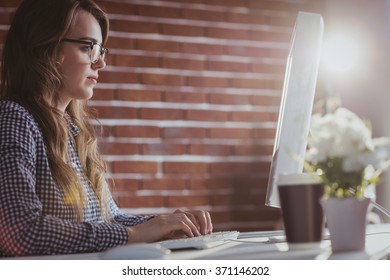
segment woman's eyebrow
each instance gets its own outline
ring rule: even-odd
[[[95,38],[89,37],[80,37],[77,39],[81,40],[88,41],[94,42],[92,43],[97,43],[98,42]]]

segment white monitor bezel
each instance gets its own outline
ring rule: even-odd
[[[321,57],[321,53],[324,25],[322,16],[316,13],[298,12],[296,21],[291,41],[289,53],[285,72],[285,76],[278,120],[275,140],[268,182],[265,205],[275,207],[280,207],[279,197],[277,189],[277,178],[279,174],[293,174],[302,173],[305,154],[307,146],[307,138],[309,131],[318,72]]]

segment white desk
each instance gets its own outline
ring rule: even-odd
[[[250,238],[242,240],[254,243],[248,243],[232,242],[213,248],[205,250],[193,250],[177,251],[166,257],[166,259],[213,259],[238,260],[242,259],[247,260],[252,260],[256,259],[261,260],[308,260],[317,259],[321,260],[328,259],[364,259],[386,259],[390,254],[390,224],[383,224],[379,225],[369,225],[367,229],[366,246],[365,251],[355,251],[332,254],[330,246],[330,240],[323,240],[319,248],[307,250],[288,250],[287,242],[269,243],[266,238]]]
[[[307,250],[289,250],[286,242],[269,243],[265,237],[259,237],[243,239],[244,242],[251,242],[253,243],[231,242],[213,248],[200,250],[194,249],[173,251],[163,259],[172,260],[238,260],[242,259],[247,260],[302,260],[347,259],[351,260],[358,259],[388,259],[390,256],[390,223],[388,224],[367,225],[366,247],[364,251],[355,251],[332,254],[329,240],[323,240],[321,244],[320,248]],[[99,259],[100,253],[93,253],[89,254],[78,254],[16,258],[15,259],[68,260],[72,260]]]

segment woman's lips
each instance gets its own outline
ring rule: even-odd
[[[95,84],[97,84],[97,82],[98,78],[93,76],[88,77],[86,78],[91,81]]]

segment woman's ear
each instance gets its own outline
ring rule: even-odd
[[[62,64],[64,60],[64,56],[62,52],[59,52],[56,60],[56,63],[60,65],[61,64]]]
[[[62,45],[60,45],[57,50],[56,61],[55,61],[57,65],[61,65],[62,64],[64,60],[64,56],[62,48],[63,48]]]

